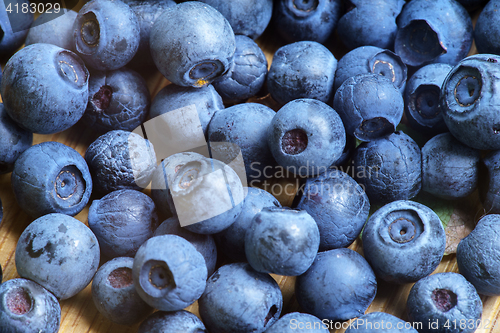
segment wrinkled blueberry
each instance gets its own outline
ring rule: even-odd
[[[246,179],[250,186],[265,178],[264,169],[274,168],[276,163],[267,142],[267,132],[272,120],[276,113],[270,108],[262,104],[252,103],[242,103],[227,108],[216,113],[211,120],[207,133],[212,157],[227,164],[236,159],[239,154],[241,154],[244,162],[244,170],[233,168],[240,175],[247,175],[242,180]]]
[[[367,73],[379,74],[388,78],[400,91],[404,91],[407,78],[407,68],[398,55],[389,50],[373,46],[362,46],[352,50],[346,54],[338,61],[337,68],[335,75],[334,91],[337,91],[344,81],[353,76],[360,74],[369,74]]]
[[[172,312],[167,312],[159,311],[154,313],[144,320],[139,327],[137,333],[175,332],[184,333],[207,333],[207,332],[203,323],[198,317],[190,312],[183,310]]]
[[[494,296],[500,295],[500,272],[498,268],[500,264],[500,259],[497,254],[500,249],[498,238],[500,227],[500,215],[494,214],[490,214],[481,218],[475,228],[470,234],[460,241],[457,248],[457,262],[460,273],[470,282],[473,284],[478,293],[485,295]]]
[[[181,227],[178,218],[174,217],[171,217],[162,222],[154,232],[154,236],[170,234],[179,236],[189,241],[196,249],[196,250],[202,254],[205,260],[207,268],[207,277],[214,273],[217,261],[217,249],[215,241],[212,235],[204,235],[191,232],[186,229]]]
[[[329,50],[324,46],[317,42],[311,41],[302,41],[283,46],[275,52],[269,71],[267,78],[267,87],[273,99],[281,104],[285,104],[295,99],[304,98],[316,99],[326,103],[333,97],[333,86],[337,64],[337,60]]]
[[[110,259],[116,257],[133,257],[141,245],[147,240],[152,237],[159,223],[155,205],[151,198],[145,194],[135,190],[125,189],[111,192],[99,200],[94,200],[89,208],[88,217],[88,224],[90,228],[94,233],[99,242],[101,253],[105,258]]]
[[[317,224],[313,218],[306,211],[294,210],[288,208],[272,207],[264,207],[262,211],[256,214],[245,235],[245,249],[246,257],[250,265],[256,270],[260,272],[289,276],[297,276],[303,273],[310,267],[314,260],[318,251],[320,240],[320,236]]]
[[[281,36],[290,43],[304,40],[322,43],[326,42],[337,26],[342,10],[342,0],[314,0],[310,1],[298,0],[277,0],[275,4],[273,15],[273,23],[274,27]]]
[[[277,283],[270,275],[255,271],[248,263],[235,263],[222,266],[208,279],[205,291],[198,302],[200,315],[207,328],[210,332],[229,333],[240,333],[249,332],[262,333],[279,318],[283,304],[283,299],[281,291]]]
[[[407,135],[400,131],[393,133],[393,134],[360,144],[356,149],[353,156],[354,174],[354,179],[363,186],[371,204],[380,203],[384,204],[395,200],[410,199],[416,196],[419,192],[421,188],[421,152],[419,146]]]
[[[370,203],[366,194],[361,186],[352,178],[347,174],[339,170],[332,169],[314,178],[310,178],[306,181],[302,195],[297,208],[307,211],[314,219],[318,226],[320,234],[320,251],[324,251],[349,246],[359,235],[368,217],[370,207]]]
[[[57,13],[55,11],[45,12],[41,13],[36,19],[29,30],[25,41],[25,45],[29,45],[37,43],[46,43],[55,45],[68,50],[74,51],[75,46],[72,28],[78,13],[73,10],[68,10],[63,14],[61,12]]]
[[[264,207],[281,207],[280,203],[273,195],[266,191],[258,188],[248,187],[247,190],[248,192],[243,202],[242,211],[234,223],[223,231],[214,235],[216,241],[223,254],[232,259],[238,261],[246,261],[245,246],[245,236],[246,232],[250,226],[255,215],[259,213]]]
[[[21,278],[16,278],[0,284],[0,332],[29,333],[35,332],[56,333],[59,331],[61,318],[61,309],[58,301],[54,295],[33,281]]]
[[[236,103],[249,98],[255,95],[261,90],[265,83],[268,70],[268,64],[265,55],[257,43],[248,37],[240,35],[235,35],[236,48],[233,66],[228,73],[212,83],[213,85],[222,98],[227,103]]]
[[[455,0],[437,0],[433,1],[421,0],[414,0],[405,4],[397,20],[398,28],[394,47],[395,51],[408,66],[419,66],[433,62],[446,63],[454,66],[467,55],[472,45],[473,37],[473,30],[471,18],[463,6]]]
[[[97,271],[93,279],[91,291],[93,301],[98,311],[106,318],[113,322],[123,325],[132,325],[140,322],[153,312],[153,308],[148,305],[138,294],[134,285],[132,274],[132,270],[134,259],[130,257],[117,257],[103,264]]]
[[[444,81],[441,90],[441,104],[444,120],[450,132],[461,142],[473,148],[480,149],[500,149],[500,123],[498,119],[499,104],[496,92],[500,84],[495,78],[500,73],[498,64],[500,56],[489,54],[476,54],[463,59],[458,65],[453,68]]]
[[[203,257],[190,242],[181,237],[174,235],[159,235],[151,238],[142,245],[135,256],[133,266],[133,280],[137,291],[141,298],[152,307],[162,311],[175,311],[180,310],[192,304],[202,295],[206,285],[207,275],[207,267]]]
[[[410,78],[407,82],[404,98],[405,104],[405,115],[409,125],[414,129],[425,133],[436,134],[444,132],[448,130],[443,118],[443,113],[440,103],[441,91],[441,87],[446,77],[452,68],[449,64],[436,63],[424,66],[417,70]]]
[[[82,116],[86,108],[88,97],[88,83],[89,73],[82,60],[74,53],[54,45],[38,43],[24,47],[12,56],[4,67],[0,90],[5,108],[10,117],[22,127],[34,133],[49,134],[62,131],[74,125]]]
[[[2,103],[0,105],[0,174],[11,172],[14,167],[14,163],[21,154],[32,145],[33,137],[32,133],[19,127],[8,115]]]
[[[93,0],[86,3],[79,11],[73,26],[73,32],[75,47],[76,51],[82,58],[88,66],[98,70],[114,70],[122,67],[128,63],[134,56],[138,49],[140,38],[140,28],[138,20],[133,10],[126,4],[119,0]]]
[[[153,145],[148,140],[143,138],[137,134],[121,130],[115,130],[106,133],[96,139],[87,149],[85,153],[85,159],[88,164],[94,183],[94,188],[97,193],[106,194],[112,191],[120,189],[133,189],[140,190],[148,186],[156,166],[156,158]]]
[[[240,214],[242,209],[242,202],[246,194],[240,179],[234,170],[224,163],[214,159],[203,158],[198,160],[189,162],[180,168],[173,180],[170,189],[180,225],[192,232],[203,234],[212,234],[220,232],[230,226]]]
[[[457,140],[448,132],[432,137],[422,148],[422,190],[445,199],[454,199],[463,198],[471,194],[477,188],[478,182],[478,172],[481,153],[479,150],[468,147]]]
[[[94,131],[101,134],[113,130],[119,130],[132,131],[143,123],[146,119],[151,104],[150,94],[145,80],[135,71],[126,68],[122,68],[117,70],[101,72],[97,71],[92,72],[89,81],[89,97],[86,110],[82,118],[83,123]]]
[[[369,45],[392,50],[398,27],[396,23],[396,19],[405,4],[405,0],[349,0],[346,13],[339,19],[337,28],[338,34],[341,40],[349,49],[353,49],[357,47]]]
[[[443,256],[446,244],[446,235],[440,219],[434,211],[422,204],[407,200],[397,200],[383,206],[370,216],[364,228],[362,236],[364,256],[370,264],[377,276],[386,281],[400,284],[414,282],[432,273],[438,266]]]
[[[408,316],[410,321],[419,328],[420,333],[442,332],[449,333],[473,333],[481,324],[481,316],[483,311],[482,302],[473,285],[468,282],[462,275],[452,272],[438,273],[422,279],[416,282],[410,291],[407,301]],[[433,323],[432,328],[430,323]]]
[[[12,185],[17,203],[26,213],[34,217],[38,217],[50,213],[61,213],[73,216],[82,211],[89,201],[92,192],[93,184],[89,169],[83,158],[77,151],[59,142],[47,141],[33,146],[24,151],[16,161],[11,178]]]
[[[172,83],[183,86],[203,87],[209,84],[214,80],[223,75],[231,68],[235,51],[235,40],[234,33],[229,23],[220,12],[208,5],[197,1],[188,1],[166,9],[156,20],[151,30],[150,41],[152,57],[159,71]]]
[[[215,0],[200,0],[216,9],[228,20],[234,32],[234,34],[247,36],[253,39],[258,38],[264,31],[270,22],[273,11],[273,0],[241,0],[237,1]]]
[[[401,93],[389,79],[382,75],[369,73],[371,74],[359,74],[345,80],[335,93],[333,107],[338,113],[344,123],[347,134],[352,135],[358,139],[364,141],[369,141],[393,133],[401,120],[404,112],[404,101]]]
[[[316,259],[308,270],[297,278],[295,286],[295,295],[300,306],[304,311],[320,318],[332,320],[346,320],[363,315],[375,296],[377,288],[376,276],[370,266],[362,256],[356,252],[346,248],[341,248],[318,253]]]
[[[17,244],[15,255],[15,262],[17,271],[20,276],[37,282],[55,295],[58,299],[62,300],[72,297],[82,290],[89,284],[98,268],[100,255],[98,241],[90,229],[81,222],[70,216],[57,213],[42,216],[33,221],[22,233]]]
[[[268,129],[267,139],[269,147],[276,161],[289,172],[303,176],[314,176],[325,171],[342,156],[346,141],[344,126],[341,119],[335,110],[323,102],[311,99],[297,99],[288,103],[279,110],[274,117]]]

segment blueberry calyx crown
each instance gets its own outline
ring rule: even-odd
[[[68,207],[74,206],[80,202],[85,192],[85,181],[80,171],[77,167],[73,165],[69,165],[61,169],[56,177],[54,184],[54,192],[56,196],[57,200],[63,200]]]
[[[315,12],[319,5],[319,0],[285,0],[285,7],[295,16],[300,18],[304,18],[310,16]]]
[[[441,113],[439,106],[440,91],[440,87],[433,85],[420,85],[416,90],[411,99],[410,103],[414,103],[416,110],[421,117],[425,119],[433,119],[439,116]]]
[[[446,289],[435,289],[432,293],[431,298],[436,308],[442,312],[447,312],[457,305],[457,295],[451,291]]]
[[[100,26],[98,21],[94,13],[91,12],[84,15],[84,20],[80,28],[80,35],[83,42],[87,45],[91,47],[95,47],[99,44],[100,36]]]
[[[98,109],[102,110],[106,110],[109,106],[111,102],[113,93],[113,91],[111,87],[107,85],[103,85],[94,95],[92,99],[92,102],[94,106]]]
[[[33,301],[29,291],[21,287],[17,287],[19,288],[12,289],[8,294],[6,298],[7,307],[11,313],[18,315],[23,315],[31,311],[33,305]]]
[[[132,271],[130,268],[126,267],[121,267],[114,270],[109,274],[108,279],[109,282],[112,287],[118,289],[127,287],[133,284]]]
[[[282,138],[281,143],[281,147],[283,152],[289,155],[296,155],[301,153],[307,148],[308,142],[308,138],[307,134],[304,130],[300,129],[294,129],[285,133]]]
[[[471,106],[473,104],[480,98],[481,92],[481,80],[477,77],[473,75],[465,75],[459,79],[455,86],[454,92],[454,96],[456,101],[460,106],[465,107]]]

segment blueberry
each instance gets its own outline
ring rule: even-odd
[[[96,273],[93,279],[91,292],[93,301],[99,313],[112,322],[124,325],[132,325],[140,322],[153,312],[153,309],[139,296],[134,285],[132,274],[132,270],[134,259],[129,257],[118,257],[107,262],[100,267]]]
[[[212,85],[199,88],[178,86],[174,84],[169,84],[157,93],[152,102],[149,117],[153,122],[161,122],[157,117],[164,115],[168,117],[164,121],[168,123],[174,120],[181,121],[178,112],[179,109],[187,108],[194,104],[195,111],[198,117],[203,133],[207,132],[208,125],[216,111],[224,109],[223,101],[221,97],[217,92]],[[175,112],[170,117],[168,112]]]
[[[352,178],[347,174],[339,170],[332,169],[316,177],[307,179],[302,196],[296,208],[307,211],[314,219],[318,226],[320,234],[320,251],[349,246],[359,235],[368,217],[370,207],[370,203],[366,194],[361,186]]]
[[[235,36],[236,47],[233,66],[228,73],[217,80],[213,82],[214,87],[226,103],[236,103],[249,98],[255,95],[261,90],[265,83],[268,70],[268,64],[265,55],[257,43],[248,37],[240,35]]]
[[[139,190],[147,187],[151,180],[152,175],[156,166],[156,158],[153,145],[149,141],[134,133],[128,132],[121,130],[115,130],[106,133],[96,139],[87,149],[85,153],[85,159],[87,162],[94,181],[94,188],[97,193],[104,194],[120,189],[134,189]]]
[[[12,185],[17,203],[26,213],[34,217],[38,217],[50,213],[61,213],[73,216],[83,210],[89,201],[93,186],[92,179],[88,167],[83,158],[76,150],[58,142],[47,141],[33,146],[24,151],[15,162],[11,178]]]
[[[468,147],[457,140],[448,132],[435,136],[426,143],[422,149],[422,190],[445,199],[454,199],[463,198],[471,194],[477,188],[478,182],[478,171],[481,151]]]
[[[124,189],[111,192],[99,200],[94,200],[89,208],[88,217],[88,224],[98,240],[102,256],[109,259],[117,257],[133,257],[141,245],[147,240],[152,237],[159,223],[155,205],[151,198],[145,194],[136,190]]]
[[[209,5],[196,1],[188,1],[167,9],[156,19],[151,31],[150,42],[152,55],[155,63],[160,72],[171,82],[178,85],[199,87],[206,86],[229,70],[232,64],[235,51],[235,40],[234,33],[229,23],[222,14]]]
[[[480,163],[481,170],[479,173],[479,192],[481,201],[485,211],[488,214],[500,214],[500,202],[499,198],[500,190],[500,150],[496,150],[491,152],[484,157]]]
[[[496,90],[498,86],[498,80],[494,79],[499,72],[498,67],[500,56],[485,54],[478,54],[467,57],[452,69],[444,81],[441,90],[441,104],[444,120],[451,133],[461,142],[473,148],[486,150],[486,149],[500,149],[500,123],[498,119],[499,111]]]
[[[245,251],[247,260],[252,267],[259,272],[270,273],[288,276],[297,276],[303,273],[310,267],[314,260],[318,251],[320,240],[320,236],[318,227],[315,221],[306,211],[294,210],[288,208],[270,207],[264,207],[262,211],[256,214],[252,222],[245,235]]]
[[[394,46],[395,51],[408,66],[419,66],[433,62],[446,63],[454,66],[467,55],[472,45],[473,37],[473,30],[471,18],[463,6],[455,0],[438,0],[434,1],[420,0],[413,0],[405,5],[397,19],[398,28]]]
[[[264,31],[270,22],[273,11],[273,0],[242,0],[236,1],[214,0],[200,0],[203,2],[213,7],[221,13],[229,22],[234,32],[234,34],[247,36],[253,39],[258,38]]]
[[[499,262],[499,258],[496,254],[499,250],[498,235],[500,228],[500,215],[494,214],[490,214],[481,218],[472,232],[460,241],[457,248],[457,262],[460,273],[470,282],[473,284],[478,293],[484,295],[495,296],[500,295],[500,271],[498,270]]]
[[[334,97],[333,106],[340,116],[345,126],[346,133],[353,136],[362,141],[369,141],[393,133],[401,120],[404,112],[404,101],[401,93],[388,78],[382,75],[369,73],[371,74],[359,74],[345,80],[336,92]]]
[[[98,241],[90,229],[81,222],[67,215],[57,213],[53,213],[41,217],[33,221],[22,233],[17,244],[15,255],[15,262],[18,274],[22,277],[30,279],[40,284],[54,294],[58,299],[62,300],[72,297],[82,290],[89,284],[98,268],[100,254]]]
[[[405,283],[414,282],[432,273],[438,266],[443,256],[446,244],[446,235],[440,219],[434,211],[422,204],[413,201],[403,200],[397,200],[383,206],[374,213],[368,220],[362,234],[363,250],[366,259],[370,264],[377,276],[386,281],[394,283]]]
[[[207,134],[209,141],[210,149],[212,157],[228,164],[237,158],[238,154],[242,155],[244,166],[244,170],[234,169],[239,175],[245,175],[248,182],[251,186],[255,183],[259,183],[264,177],[264,168],[271,169],[276,165],[276,163],[267,143],[267,132],[272,120],[276,113],[270,108],[264,105],[256,103],[241,103],[219,111],[213,117],[210,123]]]
[[[317,42],[311,41],[302,41],[297,43],[288,44],[278,49],[274,54],[267,78],[267,87],[273,99],[281,104],[285,104],[295,99],[304,98],[316,99],[326,103],[333,97],[333,86],[337,64],[337,60],[329,50],[324,46]]]
[[[338,21],[341,15],[342,7],[342,0],[314,0],[310,1],[296,0],[276,0],[273,16],[273,25],[276,30],[284,39],[290,43],[304,40],[322,43],[326,42],[337,26]]]
[[[126,4],[119,0],[93,0],[86,3],[79,11],[73,26],[73,32],[75,47],[76,51],[82,58],[88,66],[98,70],[112,70],[120,68],[127,64],[134,56],[138,49],[140,38],[140,28],[138,20],[132,9]]]
[[[240,333],[249,332],[262,333],[278,319],[283,305],[283,296],[277,283],[270,275],[254,271],[248,263],[235,263],[222,266],[208,279],[206,289],[199,301],[199,310],[201,318],[210,332],[227,333]]]
[[[151,100],[149,91],[145,80],[135,71],[126,68],[122,68],[117,70],[101,72],[97,71],[92,72],[89,81],[89,96],[87,108],[82,118],[82,122],[89,128],[98,133],[104,133],[113,130],[119,130],[132,131],[143,123],[146,119],[150,106]]]
[[[400,91],[404,91],[407,78],[407,67],[402,61],[400,57],[389,50],[373,46],[362,46],[352,50],[346,54],[338,61],[337,68],[335,75],[334,91],[337,91],[344,81],[353,76],[360,74],[379,74],[388,78]]]
[[[371,204],[384,204],[396,200],[410,199],[416,196],[419,192],[421,188],[421,152],[419,146],[407,135],[400,131],[394,133],[384,137],[360,144],[356,149],[353,156],[354,174],[354,179],[360,183],[368,196]]]
[[[312,315],[304,313],[295,312],[291,312],[283,316],[278,320],[269,328],[264,332],[269,333],[293,333],[297,332],[312,333],[326,333],[330,332],[327,325],[323,321],[316,317]]]
[[[498,22],[499,16],[498,10],[500,6],[500,2],[495,0],[488,1],[481,11],[477,19],[474,31],[474,38],[478,53],[485,53],[500,54],[500,45],[498,42],[500,35],[500,31],[496,22]]]
[[[42,12],[36,19],[29,30],[25,41],[25,45],[29,45],[37,43],[46,43],[55,45],[68,50],[74,51],[75,46],[72,28],[78,13],[73,10],[67,10],[64,14],[62,9],[58,14],[54,11],[48,12]]]
[[[241,212],[242,208],[242,202],[246,194],[244,190],[240,179],[234,170],[229,166],[215,159],[204,158],[199,160],[189,162],[180,168],[174,178],[170,187],[180,225],[192,232],[203,234],[212,234],[217,233],[229,227],[234,222]]]
[[[154,236],[170,234],[179,236],[189,241],[196,249],[199,252],[203,255],[207,268],[207,277],[214,273],[217,261],[217,249],[215,241],[212,235],[204,235],[191,232],[181,227],[178,218],[174,217],[171,217],[162,222],[154,232]]]
[[[419,329],[419,333],[428,333],[437,331],[447,333],[474,333],[479,326],[482,313],[482,302],[473,285],[468,282],[462,275],[451,272],[445,273],[438,273],[422,279],[415,283],[411,289],[407,301],[408,317]]]
[[[22,10],[23,6],[30,5],[30,1],[26,0],[10,0],[0,2],[0,28],[1,32],[0,43],[0,54],[9,56],[13,53],[24,43],[30,27],[34,19],[34,15],[32,11],[28,10],[24,12]],[[10,12],[7,11],[9,8]]]
[[[129,65],[135,66],[139,68],[150,67],[154,67],[154,63],[150,49],[150,32],[155,20],[162,14],[162,12],[168,8],[176,5],[175,0],[122,0],[127,4],[128,4],[137,17],[140,29],[140,39],[138,49],[135,55],[130,62]]]
[[[356,0],[347,1],[347,12],[339,19],[337,28],[338,34],[341,40],[350,50],[361,46],[369,45],[392,50],[398,27],[396,23],[396,19],[405,4],[405,0],[370,0],[368,1]]]
[[[193,152],[184,152],[171,155],[164,159],[156,168],[153,174],[151,184],[151,196],[157,207],[160,214],[166,216],[176,215],[175,206],[170,191],[169,186],[174,180],[175,176],[182,166],[188,162],[198,160],[204,158],[203,155]]]
[[[55,296],[35,282],[21,278],[16,278],[0,284],[0,321],[2,324],[0,331],[3,332],[27,333],[36,332],[57,333],[59,331],[61,318],[61,309],[58,301]]]
[[[34,133],[49,134],[62,131],[74,125],[83,115],[88,99],[88,81],[89,73],[82,60],[72,52],[51,44],[37,43],[23,48],[11,57],[5,66],[0,86],[0,90],[5,108],[10,117],[22,127]]]
[[[273,195],[266,191],[258,188],[251,187],[247,188],[248,192],[243,202],[242,211],[234,223],[223,231],[214,235],[221,252],[230,258],[239,261],[246,261],[245,246],[245,235],[252,222],[253,218],[265,207],[281,207],[280,203]]]
[[[163,235],[152,237],[141,246],[135,256],[133,266],[133,280],[137,291],[141,298],[152,307],[162,311],[175,311],[180,310],[194,303],[202,294],[206,286],[207,274],[207,267],[203,257],[192,244],[183,238],[175,235]]]
[[[390,314],[382,312],[373,312],[366,314],[359,317],[355,321],[350,323],[349,327],[346,329],[345,333],[371,333],[375,331],[381,331],[385,333],[417,333],[417,331],[412,324]]]
[[[375,275],[366,260],[358,253],[346,248],[341,248],[318,253],[316,259],[308,270],[297,278],[295,286],[295,295],[300,306],[304,311],[320,318],[332,320],[346,320],[362,316],[375,297],[377,287],[377,283]]]
[[[32,133],[19,127],[8,115],[2,103],[0,105],[0,174],[4,174],[12,171],[14,167],[14,163],[21,154],[32,145],[33,137]]]
[[[205,333],[207,332],[203,323],[198,317],[190,312],[183,310],[172,312],[167,312],[159,311],[154,313],[144,320],[139,327],[137,333],[175,332],[184,333]]]
[[[424,66],[417,70],[410,78],[407,82],[404,98],[405,104],[405,115],[409,125],[414,129],[423,133],[436,134],[444,132],[448,130],[443,118],[443,113],[440,103],[441,91],[441,87],[446,77],[453,67],[448,64],[440,63],[435,63]]]
[[[335,110],[323,102],[311,99],[297,99],[288,103],[279,110],[274,117],[268,129],[267,139],[269,147],[276,161],[289,172],[304,176],[314,176],[326,171],[331,165],[341,157],[346,143],[345,130],[341,119]]]

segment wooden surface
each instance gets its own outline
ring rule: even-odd
[[[4,216],[0,226],[0,263],[4,269],[4,281],[18,277],[15,266],[15,249],[17,241],[24,228],[33,220],[20,209],[15,200],[11,185],[10,174],[0,175],[0,196],[4,209]],[[72,332],[79,333],[90,332],[97,333],[136,332],[138,325],[127,327],[111,323],[97,312],[92,300],[89,285],[86,289],[70,299],[61,302],[62,318],[60,332],[68,333]],[[379,282],[377,296],[366,312],[381,311],[390,313],[400,318],[407,320],[405,312],[406,300],[412,284],[408,284],[400,286]],[[95,135],[79,123],[73,127],[63,132],[51,135],[35,135],[33,145],[45,141],[57,141],[65,144],[75,149],[83,155],[88,145],[94,140]],[[495,333],[500,332],[500,297],[482,297],[483,305],[482,327],[476,332],[485,333]],[[282,314],[300,310],[294,296],[294,277],[273,276],[279,284],[283,293],[284,303]],[[266,54],[269,64],[276,49],[284,44],[270,33],[266,33],[258,41]],[[140,71],[147,80],[152,97],[168,83],[157,71]],[[455,255],[445,256],[435,272],[458,272]],[[338,60],[345,52],[335,38],[328,45]],[[88,206],[75,217],[82,222],[87,223]],[[282,196],[278,198],[283,205],[291,205],[293,197]],[[357,241],[349,247],[362,254],[361,242]],[[186,309],[198,315],[198,308],[196,303]],[[343,328],[331,332],[345,332]],[[474,48],[470,53],[476,53]],[[144,191],[149,194],[148,190]]]

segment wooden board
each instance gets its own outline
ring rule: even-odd
[[[18,277],[15,266],[15,249],[17,240],[24,229],[33,220],[18,207],[13,194],[9,174],[0,175],[0,196],[4,209],[4,218],[0,225],[0,263],[4,269],[4,281]],[[61,301],[62,315],[60,333],[82,333],[86,332],[99,333],[127,333],[136,332],[138,325],[127,327],[112,323],[99,314],[93,303],[89,287],[70,299]],[[405,312],[406,300],[412,284],[408,284],[400,286],[379,282],[377,296],[366,312],[382,311],[390,313],[400,318],[407,320]],[[80,124],[73,127],[63,132],[51,135],[34,135],[34,144],[46,141],[58,141],[75,149],[83,156],[88,145],[94,140],[95,136],[91,131]],[[500,333],[500,297],[482,297],[483,307],[482,328],[478,329],[477,333]],[[282,314],[300,310],[294,296],[294,288],[295,278],[272,275],[279,284],[283,293],[284,305]],[[258,40],[259,44],[263,49],[270,65],[274,52],[284,43],[268,32]],[[147,80],[151,95],[155,96],[158,91],[168,83],[157,71],[142,71],[141,73]],[[435,272],[458,272],[455,255],[445,256]],[[341,47],[338,39],[334,38],[327,44],[338,60],[347,51]],[[87,223],[88,206],[75,217],[82,222]],[[278,198],[283,205],[291,205],[294,197],[283,195]],[[362,254],[361,242],[357,241],[349,247]],[[196,303],[186,309],[198,315],[198,308]],[[330,331],[340,333],[346,330],[341,328]],[[476,52],[474,47],[471,54]],[[279,180],[285,182],[290,180]]]

